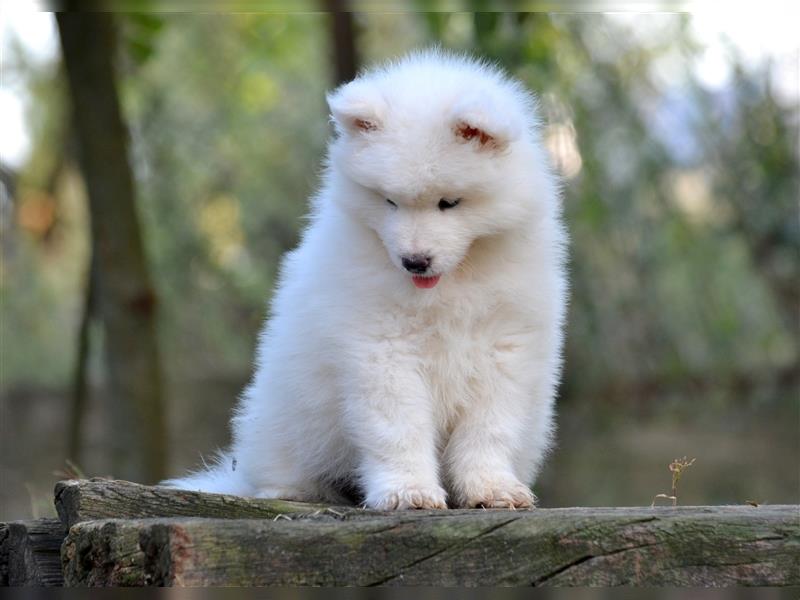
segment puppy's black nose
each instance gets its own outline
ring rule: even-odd
[[[428,256],[420,254],[413,254],[415,255],[404,256],[401,261],[404,268],[412,273],[419,274],[425,273],[428,269],[431,263],[432,259]]]

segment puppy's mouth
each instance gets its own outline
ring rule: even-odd
[[[423,289],[429,289],[435,287],[439,281],[441,275],[413,275],[412,280],[413,284],[418,288]]]

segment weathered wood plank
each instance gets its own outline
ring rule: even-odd
[[[66,530],[58,519],[40,519],[29,521],[17,521],[3,524],[0,528],[0,585],[17,586],[63,586],[60,551],[62,542],[66,534]]]
[[[9,532],[7,523],[3,522],[0,525],[0,587],[5,587],[9,585],[8,579],[9,577],[8,568],[9,554],[9,550],[7,541]]]
[[[181,490],[155,486],[147,486],[120,480],[93,479],[89,480],[70,480],[58,482],[55,487],[55,505],[59,516],[67,528],[83,521],[113,518],[180,517],[182,516],[218,518],[274,518],[278,515],[312,513],[330,508],[326,505],[320,505],[280,500],[268,500]],[[358,512],[357,507],[342,507],[341,512]]]
[[[272,520],[230,520],[186,518],[95,521],[73,526],[62,549],[67,585],[662,585],[720,586],[731,585],[800,585],[800,520],[797,506],[728,507],[539,509],[530,511],[442,511],[434,513],[403,512],[386,515],[361,514],[338,517],[322,513]]]

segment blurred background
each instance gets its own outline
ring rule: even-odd
[[[238,394],[248,380],[257,334],[266,315],[280,255],[296,244],[330,133],[323,93],[365,66],[432,44],[485,56],[525,82],[540,97],[545,141],[565,182],[564,207],[571,238],[571,297],[564,380],[560,395],[558,445],[535,488],[543,506],[645,505],[670,488],[669,462],[678,457],[697,458],[679,484],[680,504],[796,503],[800,498],[800,443],[798,143],[798,14],[717,12],[624,14],[479,12],[488,2],[464,1],[464,12],[197,14],[127,13],[57,21],[53,14],[6,5],[2,17],[2,89],[0,93],[0,273],[0,520],[52,514],[52,483],[66,476],[110,476],[150,483],[197,466],[230,438],[227,423]]]

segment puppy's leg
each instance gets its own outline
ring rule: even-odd
[[[492,508],[527,508],[533,506],[534,498],[532,491],[518,478],[513,469],[514,434],[502,422],[502,418],[494,411],[472,411],[462,419],[452,434],[445,453],[445,462],[448,473],[448,482],[455,506],[467,508],[479,507]]]
[[[529,485],[548,445],[551,425],[551,395],[548,386],[530,382],[531,368],[509,371],[509,363],[501,362],[486,366],[473,382],[473,402],[456,423],[444,452],[443,462],[452,502],[458,507],[523,508],[533,507],[535,498]],[[536,443],[532,443],[531,436],[541,437]]]
[[[403,362],[401,357],[376,358],[373,354],[365,364],[371,365],[369,370],[360,368],[356,374],[352,372],[348,387],[350,391],[345,401],[345,423],[359,455],[359,474],[364,491],[366,505],[371,508],[386,510],[416,508],[433,509],[446,508],[446,494],[439,481],[434,422],[428,392],[412,361]]]

